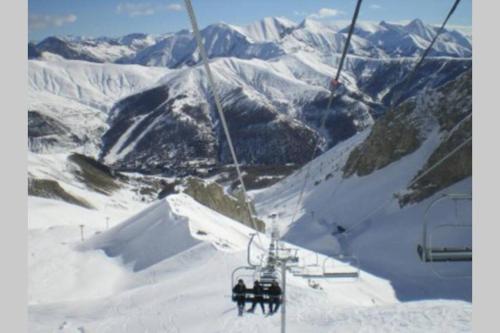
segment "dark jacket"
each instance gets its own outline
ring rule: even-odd
[[[271,285],[268,290],[268,294],[272,297],[279,297],[282,293],[282,292],[281,288],[277,285]]]
[[[244,295],[247,290],[245,285],[244,284],[242,285],[238,284],[234,287],[233,288],[232,292],[238,295]]]
[[[253,294],[257,297],[262,297],[263,293],[264,295],[264,290],[262,286],[259,283],[257,286],[257,284],[253,286],[253,291],[252,289]]]

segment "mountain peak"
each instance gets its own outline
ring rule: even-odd
[[[434,35],[434,31],[431,27],[426,25],[423,21],[417,18],[413,20],[404,27],[404,28],[408,33],[417,35],[427,40],[431,40],[432,39]]]
[[[425,25],[421,19],[417,18],[415,19],[414,19],[407,24],[406,27],[425,27]]]
[[[242,31],[253,40],[258,42],[262,42],[277,41],[284,37],[287,33],[297,27],[296,23],[287,19],[283,17],[266,17],[261,20],[252,23],[243,28]]]

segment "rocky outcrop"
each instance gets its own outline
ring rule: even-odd
[[[234,196],[225,192],[223,187],[213,182],[207,182],[199,178],[191,177],[186,179],[184,192],[189,195],[202,204],[224,215],[250,227],[255,229],[250,218],[247,206],[242,196]],[[254,212],[252,212],[254,222],[255,222],[257,230],[263,232],[265,231],[265,226],[264,222],[256,218]]]
[[[375,123],[370,134],[366,140],[352,151],[343,169],[344,177],[349,177],[355,173],[359,176],[369,175],[374,171],[380,169],[414,151],[419,147],[423,139],[416,124],[408,120],[415,106],[415,102],[408,102],[400,107],[390,111]]]
[[[401,205],[420,201],[460,180],[472,175],[472,147],[471,142],[445,160],[438,167],[433,166],[471,137],[472,133],[472,121],[470,117],[472,110],[472,71],[467,71],[456,79],[442,86],[436,90],[428,90],[423,92],[416,97],[408,100],[401,105],[388,112],[376,122],[366,140],[355,148],[351,153],[343,169],[344,177],[348,177],[354,174],[361,176],[367,175],[392,163],[417,150],[430,133],[437,128],[440,136],[440,141],[414,180],[432,167],[432,171],[425,175],[404,192],[396,194]]]
[[[415,178],[430,170],[428,173],[408,188],[408,192],[402,195],[398,195],[400,205],[403,206],[410,203],[418,202],[447,187],[461,180],[472,176],[472,141],[467,144],[455,153],[431,170],[430,167],[432,167],[469,138],[472,134],[472,121],[469,120],[460,125],[448,139],[442,142],[429,158]]]
[[[408,188],[406,193],[398,195],[401,206],[411,203],[418,202],[447,187],[461,180],[472,176],[472,140],[457,150],[462,144],[472,137],[472,96],[472,72],[468,71],[457,80],[446,85],[438,92],[438,98],[433,113],[438,122],[443,139],[414,178],[413,184]],[[443,159],[453,152],[454,153],[444,160]]]
[[[91,189],[102,194],[109,195],[123,186],[120,183],[119,179],[125,180],[125,178],[107,166],[97,161],[90,157],[80,154],[74,153],[67,158],[75,167],[73,171],[79,180]]]
[[[92,205],[84,199],[71,194],[64,190],[57,181],[46,179],[40,179],[29,177],[28,180],[28,195],[52,199],[60,200],[86,208],[93,209]]]

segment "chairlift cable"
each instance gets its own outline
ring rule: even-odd
[[[428,46],[424,51],[410,73],[406,75],[401,84],[403,88],[407,84],[417,71],[424,61],[440,35],[443,31],[448,21],[455,11],[461,0],[456,0],[447,15],[441,26]],[[435,168],[440,164],[457,152],[470,141],[472,140],[472,136],[465,141],[446,156],[428,169],[422,174],[411,182],[407,187],[412,185]],[[306,173],[295,211],[292,217],[291,222],[295,221],[295,217],[302,202],[305,189],[309,176],[312,159],[311,159],[306,170]],[[348,231],[353,229],[364,222],[368,218],[392,202],[393,198],[391,198],[366,215],[358,222],[345,230]],[[358,163],[367,147],[365,146],[355,162],[354,165]],[[393,99],[389,108],[393,109],[397,100]],[[355,17],[353,17],[353,22],[350,27],[349,31],[351,32],[355,23]],[[470,114],[459,122],[461,123],[471,117],[473,116]],[[343,177],[337,187],[337,188],[341,185],[344,179]],[[358,6],[356,6],[355,16],[357,16]],[[316,146],[313,155],[313,159],[315,154],[318,146]],[[340,71],[338,71],[336,78],[338,78]],[[343,64],[343,60],[341,58],[341,64]],[[347,43],[344,50],[348,47]],[[359,6],[361,1],[357,2]],[[324,118],[322,123],[324,126]],[[337,190],[333,193],[336,194]],[[329,107],[331,106],[329,102]]]
[[[471,135],[459,145],[455,148],[449,153],[435,163],[412,181],[407,185],[407,189],[413,185],[433,170],[441,164],[447,159],[457,152],[463,147],[467,144],[472,141],[472,135]]]
[[[252,211],[252,209],[240,167],[231,137],[223,110],[221,101],[216,89],[215,82],[210,67],[208,59],[201,35],[198,26],[195,14],[190,0],[184,0],[190,21],[193,29],[193,33],[195,37],[200,55],[207,75],[208,82],[212,92],[216,106],[227,141],[231,155],[238,177],[242,190],[247,209],[248,215],[253,228],[257,231],[257,235],[261,244],[260,233],[257,227]]]
[[[444,30],[445,26],[460,2],[460,0],[455,0],[455,1],[449,12],[438,31],[436,33],[433,39],[421,56],[411,71],[406,75],[401,84],[401,87],[404,88],[417,71],[429,53],[438,37]],[[472,135],[442,159],[429,168],[422,174],[411,182],[407,187],[412,185],[458,151],[470,141],[472,140]],[[358,222],[345,230],[348,231],[353,229],[364,222],[368,218],[392,202],[393,198],[391,197],[385,202],[366,215]],[[353,165],[357,164],[367,148],[366,144]],[[455,128],[468,119],[472,117],[472,114],[470,114],[460,121],[455,127]],[[392,111],[397,100],[392,98],[390,108]],[[345,179],[343,177],[337,186],[337,189]],[[447,139],[451,136],[451,132],[450,132]],[[337,190],[333,193],[336,194]]]
[[[412,70],[405,78],[402,82],[400,89],[401,93],[408,83],[412,80],[418,69],[422,64],[434,45],[434,44],[438,38],[444,30],[447,23],[450,18],[453,14],[461,0],[456,0],[448,13],[448,14],[440,27],[433,38],[431,42],[421,55],[419,59]],[[390,103],[397,103],[397,100],[395,100]]]
[[[362,0],[358,0],[355,9],[350,26],[339,64],[335,77],[333,80],[336,84],[332,86],[332,89],[329,98],[326,110],[323,115],[320,124],[320,129],[324,127],[333,101],[338,83],[345,59],[350,45],[350,41],[353,34],[356,22],[361,6]],[[318,137],[309,162],[308,161],[306,172],[300,193],[299,198],[292,215],[291,222],[292,224],[295,220],[295,218],[299,208],[302,203],[304,193],[308,180],[310,176],[311,163],[314,158],[319,147],[321,142],[321,138],[318,134]]]
[[[396,103],[403,93],[403,90],[415,75],[417,71],[423,63],[439,36],[443,32],[448,21],[456,9],[461,0],[455,0],[455,1],[442,24],[436,33],[431,42],[421,55],[419,59],[415,64],[413,68],[405,77],[400,84],[399,94],[397,98],[391,98],[389,110],[390,108],[391,112],[394,108]],[[364,154],[364,153],[368,146],[364,146],[359,154],[358,158],[355,160],[354,165],[356,165]],[[459,122],[454,128],[458,128],[461,124],[472,116],[472,112],[470,114]],[[387,204],[393,200],[389,199],[382,207],[377,208],[368,215],[370,216],[377,211]],[[337,186],[338,189],[344,180],[343,177]],[[452,129],[448,135],[447,140],[453,131]],[[332,196],[336,194],[337,191],[335,191]],[[407,186],[411,186],[411,184]]]
[[[428,168],[420,175],[408,184],[405,188],[408,188],[415,184],[419,180],[429,173],[457,152],[472,140],[472,136],[468,138],[455,148],[449,153],[441,159]],[[362,224],[369,218],[392,202],[394,198],[389,196],[388,200],[383,203],[367,214],[363,217],[356,223],[345,229],[348,231],[356,228],[357,226]]]

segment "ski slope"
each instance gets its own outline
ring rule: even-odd
[[[443,193],[472,193],[472,182],[469,177],[421,202],[401,208],[393,194],[405,191],[406,187],[435,149],[439,143],[440,135],[434,130],[416,151],[366,176],[360,177],[356,175],[342,179],[342,169],[351,151],[364,140],[369,129],[339,144],[310,163],[310,177],[305,188],[302,203],[298,205],[299,197],[304,181],[307,166],[269,188],[252,192],[260,218],[271,224],[273,213],[285,241],[328,255],[340,254],[354,255],[359,259],[362,269],[389,280],[399,300],[448,299],[472,300],[472,263],[441,263],[425,264],[420,261],[416,249],[422,238],[422,229],[424,213],[430,202]],[[471,201],[460,203],[457,208],[459,219],[455,218],[454,206],[449,202],[437,205],[430,215],[431,227],[441,223],[455,224],[459,223],[471,225],[472,215]],[[451,238],[460,244],[470,245],[472,241],[470,229],[457,230],[447,229],[440,233],[434,234],[436,243],[447,241]],[[348,230],[345,234],[333,235],[338,225]],[[436,276],[441,274],[445,279]]]
[[[251,229],[204,207],[186,195],[178,194],[156,202],[127,220],[106,231],[92,220],[95,216],[88,216],[87,235],[94,235],[81,242],[78,228],[74,225],[60,225],[55,219],[52,225],[39,226],[34,216],[29,231],[29,332],[274,332],[279,330],[280,316],[263,317],[257,309],[255,314],[246,314],[241,318],[236,317],[236,308],[230,299],[230,275],[234,268],[245,264],[247,243]],[[399,303],[389,282],[362,271],[359,281],[354,282],[321,280],[317,289],[311,288],[305,279],[289,275],[287,290],[288,332],[438,332],[471,332],[471,304],[457,301],[435,301]],[[300,261],[309,262],[316,256],[312,252],[299,248]],[[257,246],[253,253],[257,258],[260,254]],[[267,242],[263,235],[263,246]]]

